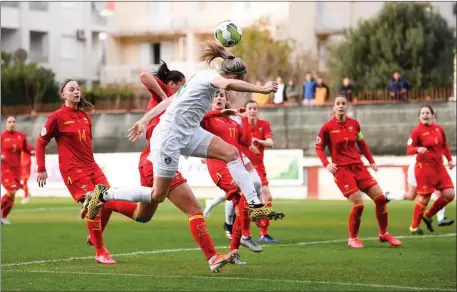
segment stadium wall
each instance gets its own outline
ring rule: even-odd
[[[303,157],[303,150],[270,150],[265,152],[265,163],[272,193],[275,199],[345,199],[334,183],[332,175],[322,166],[320,160],[315,157]],[[125,187],[140,185],[138,169],[138,161],[140,153],[100,153],[95,155],[95,159],[102,169],[112,186]],[[407,168],[415,158],[411,156],[374,156],[380,170],[376,173],[369,169],[384,191],[398,191],[406,189]],[[198,198],[210,198],[221,191],[213,183],[208,173],[206,165],[198,158],[187,158],[181,157],[179,168]],[[36,182],[36,166],[35,159],[32,160],[32,172],[29,181],[29,188],[33,197],[46,196],[70,197],[58,168],[58,156],[50,154],[46,156],[46,165],[48,173],[48,180],[45,188],[39,188]],[[456,172],[454,168],[450,173],[455,185]],[[23,196],[22,189],[17,196]],[[2,188],[2,194],[6,191]]]
[[[350,110],[351,114],[360,121],[363,131],[372,151],[376,155],[405,155],[405,146],[411,130],[417,125],[417,114],[420,104],[412,103],[403,103],[399,104],[387,104],[353,105]],[[314,156],[315,139],[323,123],[328,120],[331,109],[330,105],[322,107],[297,107],[267,108],[261,109],[260,117],[271,122],[276,149],[302,149],[307,156]],[[126,139],[128,128],[141,117],[142,113],[130,113],[114,114],[96,113],[91,115],[93,120],[93,148],[95,153],[141,152],[147,143],[143,140],[133,144]],[[445,129],[452,153],[456,152],[456,102],[440,102],[432,104],[438,115],[438,121]],[[17,117],[18,130],[26,133],[33,146],[47,119],[46,115],[39,116],[21,116]],[[47,149],[47,153],[56,153],[56,146],[53,139]],[[2,116],[2,126],[6,117]]]

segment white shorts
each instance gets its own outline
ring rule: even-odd
[[[150,147],[151,151],[148,159],[153,163],[155,176],[162,177],[173,178],[178,170],[180,155],[206,158],[209,145],[214,135],[200,127],[199,126],[191,136],[184,136],[182,133],[167,126],[159,124],[154,131],[150,140]]]
[[[242,157],[244,164],[245,165],[250,164],[248,163],[252,163],[251,162],[247,156],[243,153],[242,152]]]
[[[416,161],[415,161],[409,165],[407,173],[407,180],[408,184],[414,187],[417,187],[417,183],[415,175],[415,169]]]

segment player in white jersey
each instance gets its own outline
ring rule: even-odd
[[[408,200],[412,201],[416,199],[417,193],[417,183],[415,173],[416,159],[414,158],[408,168],[407,175],[408,191],[401,191],[395,194],[394,193],[386,192],[385,196],[386,196],[387,203],[392,200]],[[445,208],[444,208],[437,212],[438,226],[449,226],[453,224],[454,220],[447,219],[445,216]],[[432,197],[434,200],[441,195],[440,191],[436,190]],[[436,121],[436,114],[434,117],[434,121]]]
[[[283,213],[275,212],[271,207],[263,205],[259,199],[250,175],[245,169],[238,150],[218,137],[201,128],[200,124],[205,114],[210,108],[216,93],[219,89],[232,90],[242,92],[256,92],[266,94],[277,91],[278,85],[274,82],[268,82],[263,86],[259,86],[243,81],[246,73],[246,66],[243,60],[236,57],[215,41],[207,41],[206,46],[199,58],[209,65],[214,59],[219,57],[223,59],[220,72],[213,70],[203,70],[198,72],[184,84],[174,96],[162,102],[147,113],[130,129],[128,137],[132,141],[136,141],[144,131],[146,124],[154,117],[166,110],[155,129],[150,140],[151,152],[148,158],[154,165],[154,177],[153,188],[136,189],[135,192],[120,188],[107,189],[104,185],[94,190],[95,194],[88,204],[88,219],[95,215],[106,200],[117,200],[143,202],[158,204],[166,199],[173,179],[177,171],[180,155],[197,157],[218,159],[226,162],[229,171],[235,183],[239,186],[249,205],[249,216],[253,222],[265,218],[276,219],[284,217]]]

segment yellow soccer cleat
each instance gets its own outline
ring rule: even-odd
[[[97,184],[93,192],[88,194],[86,198],[87,201],[88,199],[87,209],[87,213],[86,218],[89,219],[94,219],[99,212],[100,208],[103,206],[104,202],[101,198],[103,197],[103,194],[109,189],[105,186],[100,184]]]
[[[250,220],[254,222],[258,221],[262,219],[267,219],[272,220],[283,219],[285,216],[285,214],[281,212],[277,212],[273,210],[270,206],[266,205],[249,205],[248,215],[249,215]]]

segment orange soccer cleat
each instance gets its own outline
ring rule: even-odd
[[[349,239],[348,243],[348,247],[355,248],[363,248],[363,245],[360,239],[358,238],[352,238],[354,239]]]
[[[401,242],[393,236],[387,233],[383,235],[379,235],[379,238],[380,242],[389,242],[390,245],[394,247],[398,247],[401,246]]]
[[[212,272],[218,273],[222,271],[222,267],[228,263],[234,261],[238,254],[238,251],[239,250],[235,249],[226,254],[217,253],[214,258],[210,263],[210,268]]]

